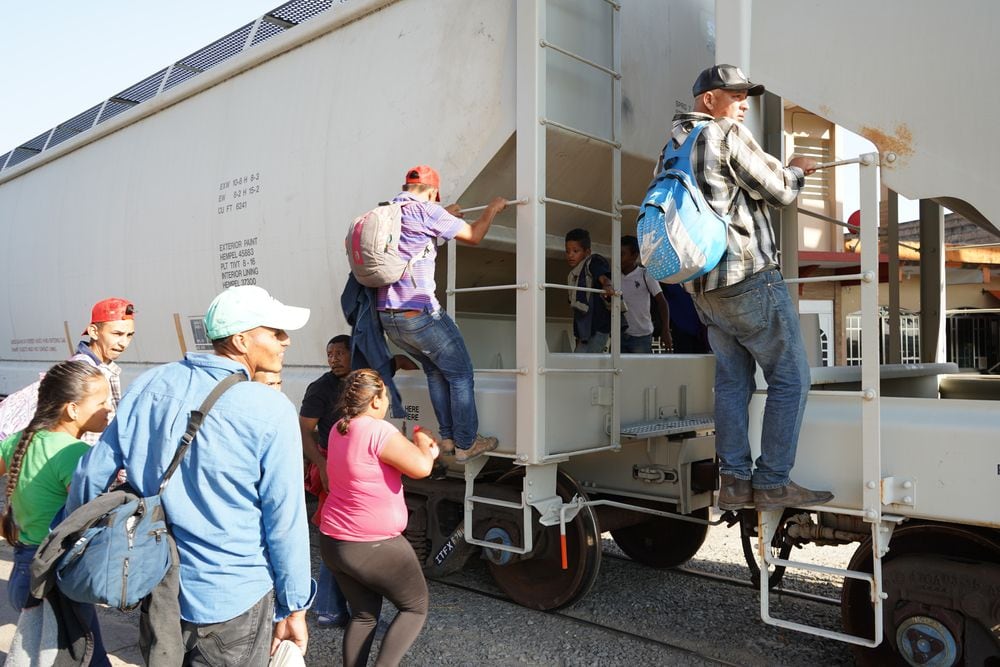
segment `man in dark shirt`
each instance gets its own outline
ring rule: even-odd
[[[325,465],[325,452],[331,429],[340,416],[335,409],[340,396],[342,378],[351,372],[350,353],[350,335],[339,335],[330,339],[326,346],[327,360],[330,370],[308,386],[303,399],[299,419],[302,438],[303,453],[306,459],[317,467],[324,488],[328,487]]]
[[[341,394],[342,379],[351,372],[350,353],[350,336],[340,334],[330,339],[326,346],[327,360],[330,370],[307,387],[301,406],[299,419],[304,455],[309,464],[306,488],[320,499],[321,503],[325,499],[328,482],[326,466],[326,452],[330,431],[341,416],[336,407]],[[346,601],[329,569],[321,563],[313,609],[318,615],[317,623],[319,627],[344,627],[350,619]]]

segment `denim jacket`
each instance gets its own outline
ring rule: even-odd
[[[352,326],[351,339],[351,369],[371,368],[377,371],[383,379],[389,391],[391,406],[390,415],[395,418],[405,417],[401,396],[392,378],[394,373],[393,356],[390,352],[376,307],[376,289],[363,286],[350,274],[341,296],[341,306],[348,323]]]

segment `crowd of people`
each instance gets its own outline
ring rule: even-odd
[[[382,374],[357,362],[357,353],[380,337],[336,335],[325,346],[330,371],[308,386],[299,412],[281,392],[281,373],[291,334],[308,324],[310,309],[283,304],[258,286],[232,287],[215,296],[203,317],[212,352],[194,352],[142,374],[122,394],[117,361],[135,335],[135,306],[123,298],[97,302],[75,355],[49,369],[39,382],[0,404],[0,472],[7,475],[6,503],[0,533],[14,548],[15,565],[8,586],[9,603],[17,610],[40,604],[29,592],[30,564],[36,548],[63,516],[115,486],[127,485],[140,496],[155,495],[191,414],[226,377],[239,373],[254,381],[234,384],[216,403],[161,498],[177,550],[179,619],[163,618],[142,606],[140,644],[149,663],[153,645],[177,665],[264,665],[282,642],[291,641],[304,655],[308,645],[307,609],[317,614],[317,627],[344,627],[343,664],[367,665],[385,598],[399,610],[381,641],[376,665],[397,665],[420,633],[428,613],[428,591],[417,556],[403,534],[407,524],[402,478],[429,477],[440,455],[462,464],[497,449],[497,438],[479,432],[472,363],[461,334],[435,298],[435,243],[442,238],[478,244],[508,202],[495,198],[475,222],[465,222],[457,206],[441,207],[440,176],[427,165],[407,170],[397,201],[401,206],[400,255],[411,263],[404,278],[371,294],[375,326],[407,355],[391,356]],[[676,116],[671,140],[681,144],[696,123],[709,123],[698,139],[699,183],[719,213],[731,213],[731,245],[720,266],[693,284],[692,294],[663,289],[640,265],[638,239],[627,235],[621,242],[622,291],[615,293],[608,259],[592,252],[589,232],[577,228],[565,235],[569,287],[570,303],[576,352],[603,353],[610,339],[610,299],[624,298],[622,352],[649,353],[656,334],[665,350],[692,351],[703,342],[695,312],[716,356],[716,441],[721,470],[720,509],[769,509],[826,502],[831,495],[798,487],[789,479],[809,379],[800,334],[780,275],[767,205],[789,204],[815,164],[803,157],[785,167],[762,151],[742,123],[747,97],[763,92],[733,66],[721,65],[705,70],[694,85],[695,111]],[[385,418],[393,406],[392,370],[419,368],[425,373],[439,433],[417,428],[409,439]],[[747,413],[755,363],[761,364],[769,385],[760,459],[749,459]],[[311,578],[304,485],[319,501],[312,521],[319,529],[322,562],[317,581]],[[91,665],[109,664],[92,607],[89,625],[95,648]],[[175,645],[155,644],[165,625],[177,624]],[[744,299],[755,299],[759,307],[736,307]]]

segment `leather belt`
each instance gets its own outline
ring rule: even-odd
[[[407,309],[385,309],[381,312],[384,312],[396,315],[401,315],[405,318],[412,318],[417,316],[425,312],[421,310]]]

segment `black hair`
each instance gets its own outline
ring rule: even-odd
[[[588,230],[580,228],[575,228],[566,233],[565,238],[565,242],[577,242],[583,249],[587,250],[591,248],[591,238]]]
[[[98,378],[103,379],[103,373],[97,368],[83,361],[66,361],[55,365],[47,371],[39,385],[36,411],[28,426],[23,430],[11,456],[6,491],[6,506],[0,521],[0,533],[8,543],[13,544],[18,540],[19,531],[13,513],[11,500],[18,483],[25,455],[35,435],[40,431],[53,429],[59,422],[66,404],[81,401],[88,394],[90,382]]]
[[[327,343],[326,347],[336,344],[343,344],[349,351],[351,344],[351,336],[344,334],[333,336]]]
[[[639,243],[637,237],[630,235],[626,235],[621,238],[621,247],[630,249],[634,254],[639,255]]]

